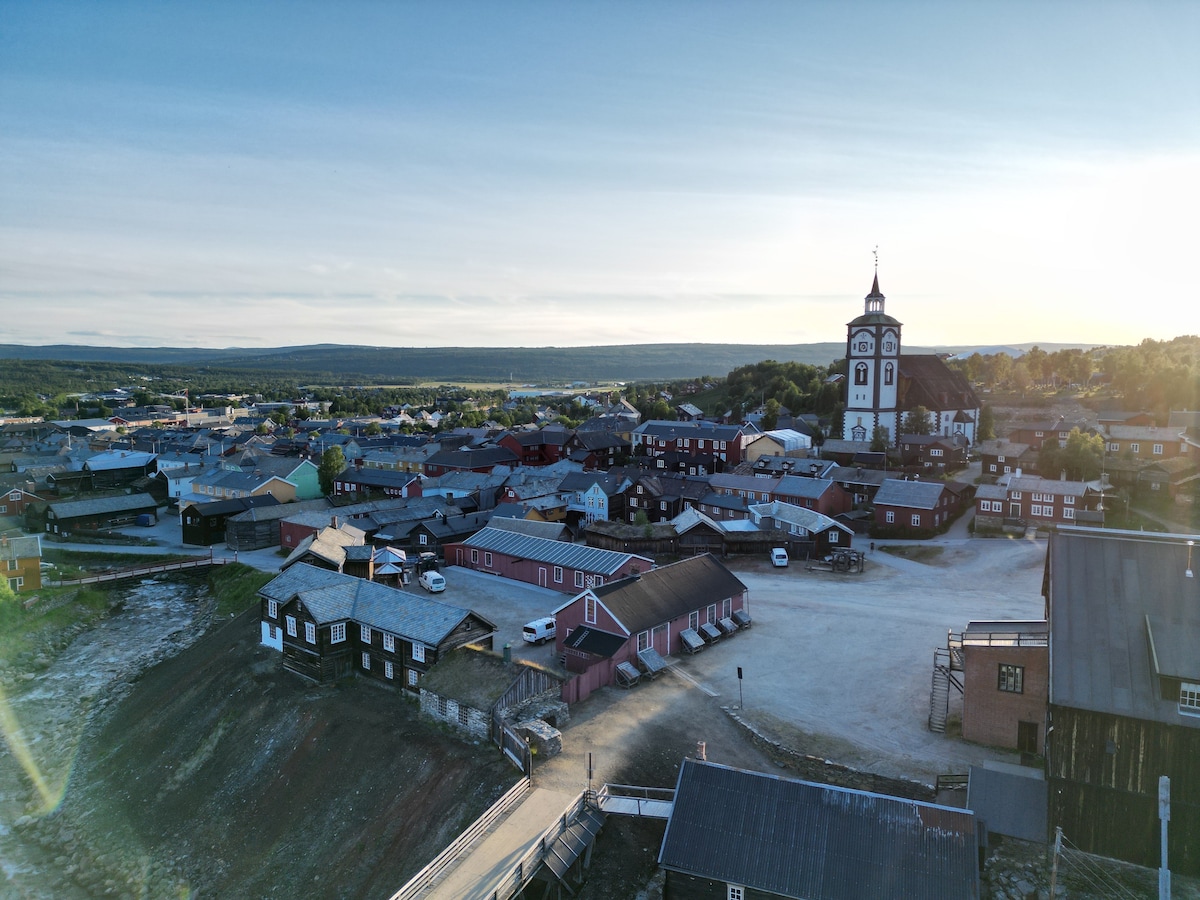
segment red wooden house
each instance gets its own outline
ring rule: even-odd
[[[520,465],[531,466],[546,466],[557,462],[566,455],[566,446],[571,436],[571,432],[561,427],[546,427],[537,430],[508,432],[496,441],[497,445],[510,450],[517,458]]]
[[[651,569],[655,562],[650,558],[626,552],[613,551],[561,540],[548,539],[497,527],[486,527],[464,540],[444,544],[444,557],[447,564],[495,574],[518,581],[571,593]]]
[[[682,648],[680,633],[689,628],[696,630],[703,624],[714,624],[747,606],[747,587],[715,557],[707,553],[586,590],[554,610],[556,625],[556,649],[565,661],[566,669],[581,676],[572,699],[582,699],[592,690],[613,682],[617,665],[625,661],[636,665],[638,652],[653,648],[661,657],[671,655]],[[583,647],[575,633],[580,628],[588,629]]]
[[[950,520],[958,510],[956,494],[948,489],[945,483],[940,481],[905,481],[897,479],[886,479],[875,495],[875,525],[885,529],[894,528],[898,530],[932,530],[940,527]]]

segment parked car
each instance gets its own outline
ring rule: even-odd
[[[443,592],[446,588],[446,582],[443,575],[439,572],[430,570],[420,573],[418,580],[419,584],[425,589],[431,592]]]
[[[525,641],[534,644],[540,644],[556,638],[556,625],[554,617],[545,617],[528,622],[523,628],[523,637]]]
[[[770,552],[771,562],[774,567],[787,567],[789,562],[788,555],[785,548],[773,548]]]

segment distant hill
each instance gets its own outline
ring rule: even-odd
[[[708,344],[694,343],[571,347],[501,348],[398,348],[324,344],[263,349],[130,348],[66,345],[0,345],[0,359],[107,363],[146,366],[185,366],[329,378],[342,383],[386,383],[399,380],[510,382],[583,381],[661,381],[705,375],[722,376],[735,368],[769,359],[825,366],[845,355],[843,341],[806,344]],[[949,347],[905,347],[909,353],[971,353],[995,348]],[[1068,345],[1040,345],[1047,350]]]

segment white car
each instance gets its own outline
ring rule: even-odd
[[[431,570],[423,572],[419,575],[418,582],[422,587],[431,592],[443,592],[446,588],[446,582],[443,575],[436,571]]]
[[[523,627],[523,638],[527,643],[540,644],[555,638],[556,634],[556,620],[552,617],[545,617],[530,622]]]
[[[771,562],[774,567],[787,567],[789,562],[788,555],[785,548],[773,548],[770,553]]]

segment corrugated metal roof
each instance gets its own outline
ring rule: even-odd
[[[785,475],[780,479],[775,492],[777,495],[810,499],[817,499],[833,487],[834,482],[830,479],[793,475]]]
[[[673,806],[658,862],[666,869],[802,900],[859,900],[863,898],[902,898],[906,900],[979,898],[976,822],[972,812],[813,783],[686,759],[681,767]]]
[[[614,574],[631,559],[643,559],[648,567],[654,563],[648,558],[629,553],[606,550],[562,541],[550,540],[491,527],[487,527],[463,542],[464,546],[500,553],[520,558],[606,575]]]
[[[89,515],[140,510],[144,509],[152,511],[157,508],[157,502],[151,495],[143,493],[135,493],[95,499],[50,503],[49,508],[52,518],[65,519]]]
[[[1048,549],[1051,657],[1050,704],[1200,729],[1200,718],[1179,714],[1177,699],[1164,700],[1150,660],[1146,617],[1168,623],[1174,638],[1189,641],[1196,680],[1200,680],[1200,660],[1193,652],[1200,640],[1200,577],[1186,578],[1189,536],[1145,533],[1060,526],[1051,536]],[[1192,549],[1192,570],[1200,569],[1200,550]],[[1165,629],[1155,629],[1154,638],[1167,634]]]

